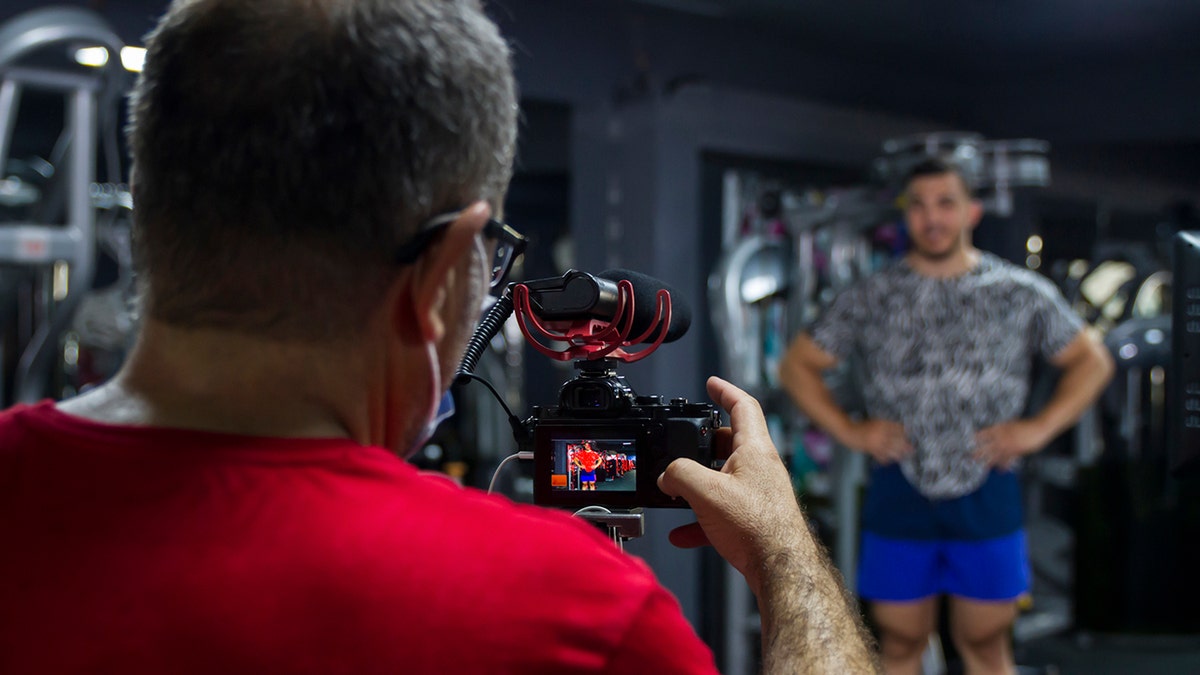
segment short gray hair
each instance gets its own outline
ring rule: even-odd
[[[324,339],[358,332],[396,272],[390,253],[429,217],[485,198],[498,208],[511,177],[516,131],[517,104],[509,48],[476,0],[175,0],[148,39],[146,65],[131,96],[128,134],[133,155],[135,200],[135,253],[149,316],[177,326],[227,328],[288,338]]]

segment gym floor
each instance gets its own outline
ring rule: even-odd
[[[1017,647],[1017,662],[1023,665],[1022,673],[1052,675],[1175,675],[1200,674],[1200,635],[1174,636],[1151,635],[1141,636],[1114,636],[1077,634],[1042,638]]]

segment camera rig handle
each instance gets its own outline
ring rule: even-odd
[[[604,527],[608,536],[619,549],[624,550],[624,542],[645,535],[645,514],[642,508],[619,511],[613,511],[601,506],[589,506],[577,510],[573,515],[596,525]]]

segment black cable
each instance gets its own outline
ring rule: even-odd
[[[454,386],[461,386],[472,380],[478,381],[486,386],[502,407],[506,414],[515,440],[519,449],[526,447],[528,433],[522,421],[516,417],[498,392],[491,383],[482,377],[472,373],[460,371],[456,377]]]
[[[465,382],[465,376],[472,375],[487,347],[513,311],[514,304],[510,294],[514,284],[510,284],[483,317],[468,343],[456,375],[456,380]]]
[[[497,390],[490,382],[474,373],[475,368],[491,341],[498,333],[513,311],[512,289],[516,284],[510,283],[499,298],[485,314],[471,337],[455,377],[454,386],[462,386],[473,379],[485,385],[502,407],[506,414],[519,449],[526,447],[528,434],[522,421],[513,413]]]
[[[515,423],[520,424],[520,420],[516,417],[498,392],[491,383],[482,377],[472,373],[464,372],[460,371],[456,376],[455,384],[460,386],[470,380],[474,380],[479,382],[486,386],[502,407],[509,419],[510,424]]]

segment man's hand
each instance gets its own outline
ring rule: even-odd
[[[712,544],[720,555],[742,573],[757,599],[760,611],[764,675],[815,675],[819,673],[875,673],[881,671],[868,634],[832,563],[810,533],[796,499],[788,474],[770,437],[758,401],[741,390],[717,377],[708,379],[708,394],[730,414],[731,429],[721,429],[717,444],[731,442],[731,451],[721,471],[715,471],[687,458],[675,459],[657,481],[665,494],[685,498],[696,513],[698,522],[675,529],[670,535],[671,542],[684,548]]]
[[[760,405],[753,397],[729,383],[715,377],[708,380],[708,391],[713,400],[730,414],[731,429],[721,429],[718,443],[731,442],[731,451],[721,471],[715,471],[687,458],[674,460],[658,480],[659,488],[668,495],[685,498],[696,514],[698,522],[677,528],[669,534],[671,543],[687,548],[710,544],[746,578],[753,591],[759,593],[763,568],[772,557],[812,544],[808,539],[807,525],[797,503],[787,471],[769,435]]]
[[[869,419],[853,423],[846,435],[845,444],[852,448],[866,453],[882,464],[889,464],[903,459],[913,453],[913,447],[909,441],[904,426],[898,423],[884,420]]]
[[[979,431],[976,435],[976,449],[974,458],[988,465],[1008,471],[1020,457],[1037,452],[1049,441],[1041,426],[1030,420],[1014,420],[989,427]]]

